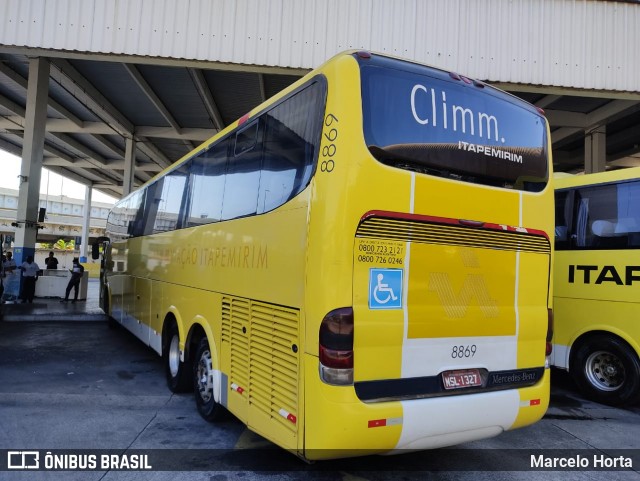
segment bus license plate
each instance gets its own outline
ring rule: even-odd
[[[447,390],[482,386],[482,379],[478,369],[469,369],[463,370],[447,371],[442,373],[443,384],[445,389]]]

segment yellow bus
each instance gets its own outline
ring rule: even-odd
[[[640,297],[637,291],[640,281],[640,168],[631,168],[595,174],[564,177],[555,179],[556,206],[554,286],[555,328],[552,364],[568,371],[580,389],[593,400],[612,405],[632,404],[640,400]]]
[[[341,53],[249,113],[114,206],[108,219],[102,293],[103,309],[164,357],[169,388],[175,392],[194,388],[197,409],[206,420],[216,420],[227,409],[253,431],[307,460],[440,447],[488,437],[539,421],[548,406],[551,317],[550,280],[553,195],[548,125],[540,111],[518,98],[458,74],[368,52]]]

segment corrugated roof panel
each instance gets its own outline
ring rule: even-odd
[[[187,69],[143,65],[139,65],[138,70],[149,84],[153,91],[157,94],[176,121],[182,128],[200,127],[211,122],[202,100],[195,87]]]
[[[95,136],[88,134],[79,134],[69,133],[68,136],[84,146],[102,157],[106,159],[116,159],[121,157],[116,155],[112,150],[108,148],[102,143],[97,140]],[[124,153],[124,147],[119,149]],[[85,156],[85,153],[81,153],[81,156]],[[118,147],[116,144],[114,147]]]
[[[108,62],[95,62],[80,60],[72,60],[72,64],[78,71],[82,75],[94,85],[110,99],[114,107],[135,125],[160,126],[168,126],[167,122],[158,110],[152,107],[152,103],[137,85],[122,63]]]
[[[50,80],[49,85],[49,97],[64,106],[73,114],[83,121],[96,122],[101,119],[97,116],[84,105],[71,93],[55,82]],[[64,115],[59,114],[51,115],[50,112],[47,116],[57,118],[64,118]],[[51,112],[53,108],[49,107],[47,111]]]
[[[300,77],[296,76],[280,75],[264,75],[264,83],[265,87],[266,97],[269,98],[275,95],[299,79]]]
[[[215,102],[216,102],[222,115],[224,124],[228,125],[244,115],[262,102],[259,96],[260,92],[257,75],[252,73],[242,72],[212,71],[203,71],[206,80]]]
[[[640,3],[587,0],[406,0],[352,0],[348,2],[336,0],[128,0],[4,0],[0,6],[0,44],[85,52],[174,58],[303,69],[315,67],[341,50],[363,48],[409,58],[495,82],[512,82],[637,92],[640,63],[635,47],[640,43]]]
[[[162,152],[168,157],[172,159],[179,159],[192,150],[186,146],[185,143],[177,139],[171,139],[151,138],[146,141],[151,144],[157,148]],[[193,145],[199,145],[196,141]]]

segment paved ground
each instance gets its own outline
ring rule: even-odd
[[[45,319],[48,321],[63,321],[67,320],[102,321],[106,320],[104,313],[99,306],[99,279],[89,279],[87,291],[87,299],[82,301],[63,303],[60,302],[61,298],[36,298],[32,304],[26,303],[12,303],[0,305],[0,319],[7,321],[41,321]]]
[[[173,395],[165,386],[160,358],[124,330],[109,330],[102,320],[44,321],[7,321],[0,323],[0,455],[5,456],[6,450],[37,449],[67,450],[100,449],[128,452],[139,449],[163,449],[161,465],[173,469],[184,465],[185,471],[124,472],[112,470],[76,472],[37,472],[0,471],[0,480],[188,480],[221,481],[234,479],[305,480],[331,480],[454,479],[482,480],[525,479],[591,480],[600,479],[640,479],[640,406],[624,409],[616,409],[584,401],[574,390],[569,378],[555,371],[552,404],[546,417],[536,425],[450,450],[441,450],[386,457],[377,456],[308,465],[247,430],[234,418],[218,424],[205,423],[196,412],[192,395]],[[524,471],[531,455],[541,449],[552,456],[566,449],[587,449],[590,456],[596,453],[616,454],[618,449],[627,449],[624,456],[635,455],[633,469],[602,472],[584,471]],[[87,312],[81,312],[68,318],[81,319]],[[195,466],[198,471],[187,471],[187,467]],[[454,471],[461,468],[478,471]],[[499,465],[503,471],[493,471]]]

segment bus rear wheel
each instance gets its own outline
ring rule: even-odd
[[[193,384],[194,388],[196,405],[199,413],[204,419],[210,422],[218,421],[224,418],[224,407],[215,400],[214,391],[214,373],[210,348],[207,338],[203,336],[198,346],[194,360],[193,369]]]
[[[192,386],[192,379],[190,366],[180,360],[181,355],[179,345],[179,331],[175,322],[169,321],[170,322],[163,336],[163,344],[162,355],[165,368],[165,374],[168,388],[174,393],[187,392],[191,390]]]
[[[589,338],[580,344],[575,352],[571,357],[570,372],[574,380],[583,393],[590,399],[600,403],[617,406],[633,404],[640,399],[640,361],[634,351],[622,340],[611,336],[601,335]]]

